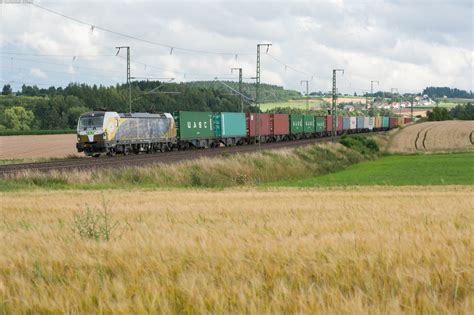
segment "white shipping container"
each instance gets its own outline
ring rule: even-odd
[[[369,117],[364,117],[364,129],[368,129],[370,128],[369,125]]]
[[[350,129],[356,129],[357,123],[357,117],[350,117]]]
[[[372,130],[375,126],[375,117],[369,117],[369,130]]]

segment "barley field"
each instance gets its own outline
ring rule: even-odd
[[[474,188],[467,186],[446,186],[442,187],[371,187],[344,189],[237,188],[218,190],[110,190],[105,192],[80,190],[52,191],[43,190],[0,193],[0,313],[254,313],[323,313],[328,314],[371,313],[472,313],[474,306]],[[102,220],[89,221],[89,230],[84,229],[87,216]],[[87,234],[98,229],[100,234]]]
[[[388,151],[394,153],[425,152],[437,152],[470,151],[474,151],[474,121],[443,121],[439,122],[428,122],[407,126],[394,135],[390,144]]]

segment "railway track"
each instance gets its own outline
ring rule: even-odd
[[[116,167],[120,168],[134,166],[143,166],[161,163],[169,164],[187,160],[191,160],[206,157],[213,157],[225,155],[239,154],[256,152],[266,150],[272,150],[286,148],[295,148],[323,142],[329,142],[331,138],[313,138],[295,141],[268,143],[263,143],[260,145],[251,145],[227,147],[223,147],[211,149],[200,149],[181,151],[175,151],[152,154],[145,154],[98,158],[83,158],[64,160],[57,160],[45,162],[14,164],[0,166],[0,177],[7,177],[9,175],[25,171],[35,171],[44,172],[74,170],[89,170]]]

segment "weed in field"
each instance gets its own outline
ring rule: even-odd
[[[74,213],[73,228],[73,232],[77,234],[84,239],[92,239],[97,241],[102,240],[107,241],[111,240],[112,236],[119,226],[119,222],[112,219],[111,213],[108,209],[104,198],[103,197],[102,210],[96,209],[92,209],[87,206],[85,210],[79,211]]]

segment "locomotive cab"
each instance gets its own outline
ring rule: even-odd
[[[109,151],[108,147],[110,146],[109,138],[114,135],[119,123],[119,115],[114,112],[89,112],[82,114],[79,118],[77,128],[77,142],[76,147],[79,152],[83,152],[89,156],[99,156],[104,153],[108,153]]]

